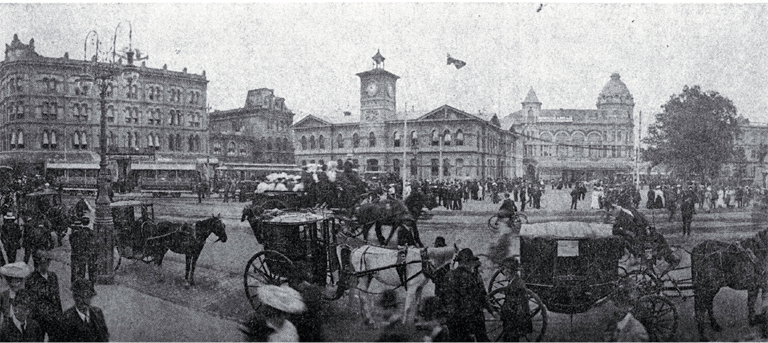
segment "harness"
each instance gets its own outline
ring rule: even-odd
[[[396,264],[387,266],[370,269],[366,269],[365,257],[368,251],[371,246],[366,246],[360,256],[360,260],[358,265],[362,266],[365,270],[354,272],[353,275],[358,277],[365,276],[372,280],[379,271],[395,268],[401,284],[394,288],[404,287],[407,291],[407,283],[423,273],[428,279],[432,280],[435,268],[429,260],[427,253],[427,248],[420,248],[420,260],[409,261],[405,261],[406,255],[407,257],[408,246],[398,248]],[[407,278],[407,265],[417,263],[422,263],[422,269],[415,273],[411,276]]]

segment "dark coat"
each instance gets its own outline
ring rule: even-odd
[[[17,223],[10,221],[2,224],[2,230],[0,234],[2,236],[2,240],[6,245],[6,246],[11,248],[11,250],[17,250],[21,248],[22,231],[20,227]],[[8,254],[13,253],[11,252],[7,252]]]
[[[26,281],[26,289],[30,291],[34,300],[35,306],[35,310],[32,314],[37,318],[43,317],[47,319],[52,318],[59,318],[62,314],[62,307],[59,289],[59,285],[57,275],[49,270],[48,275],[48,279],[45,279],[39,272],[34,271]]]
[[[503,212],[510,215],[518,211],[515,202],[508,198],[503,201],[501,207],[500,205],[499,212]]]
[[[44,338],[44,334],[38,322],[30,318],[27,318],[25,330],[21,333],[14,323],[12,318],[6,317],[3,321],[2,326],[0,329],[0,342],[43,342]]]
[[[107,342],[109,339],[109,333],[105,321],[103,312],[98,307],[91,307],[89,311],[90,320],[87,324],[81,319],[74,306],[66,311],[65,310],[60,327],[60,334],[56,337],[56,341],[69,342]]]
[[[457,321],[473,319],[483,315],[483,309],[487,307],[487,293],[479,276],[464,266],[460,266],[448,272],[445,288],[445,305],[446,303],[449,318]]]

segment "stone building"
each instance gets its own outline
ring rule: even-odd
[[[761,163],[761,149],[768,149],[768,123],[754,122],[742,117],[738,121],[741,133],[735,137],[734,144],[737,149],[743,149],[745,159],[738,163],[731,163],[724,166],[722,171],[724,176],[737,180],[743,185],[754,185],[764,187],[766,186],[766,177],[768,177],[768,168],[763,164],[768,161],[768,156],[765,156]]]
[[[20,159],[33,163],[58,162],[93,164],[99,162],[100,98],[98,86],[93,83],[92,67],[97,64],[106,67],[106,63],[70,59],[67,53],[59,58],[41,56],[35,52],[34,39],[25,45],[14,34],[13,42],[6,44],[5,59],[0,64],[0,120],[0,160]],[[204,70],[201,75],[187,73],[186,68],[180,72],[146,67],[144,62],[135,68],[130,60],[126,65],[120,62],[115,67],[118,73],[131,68],[139,77],[130,81],[118,75],[107,93],[108,146],[114,178],[125,177],[133,164],[142,159],[152,159],[156,162],[169,161],[194,164],[206,159],[208,148],[206,102],[207,82]]]
[[[341,162],[351,159],[357,164],[360,172],[369,176],[390,172],[401,175],[404,167],[407,179],[453,180],[461,179],[509,178],[517,176],[516,167],[520,162],[515,153],[515,134],[502,128],[498,118],[494,115],[476,115],[445,105],[425,113],[396,113],[397,84],[398,76],[384,69],[383,63],[385,59],[378,51],[373,58],[375,64],[373,69],[359,73],[361,112],[357,117],[346,111],[342,116],[333,115],[329,116],[309,115],[293,125],[297,161],[301,164],[334,161]]]
[[[525,175],[545,179],[562,179],[568,181],[585,181],[624,174],[630,174],[634,166],[633,152],[634,148],[633,97],[619,75],[614,73],[597,97],[596,109],[544,109],[532,87],[523,101],[521,110],[515,112],[504,118],[504,127],[509,127],[521,136],[523,142],[523,167]]]

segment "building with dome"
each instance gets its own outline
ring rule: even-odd
[[[632,172],[634,164],[634,126],[633,115],[634,103],[632,95],[618,73],[614,73],[597,97],[596,109],[544,109],[532,87],[521,104],[523,108],[502,119],[503,126],[521,135],[523,143],[522,173],[527,176],[545,179],[562,179],[566,181],[585,181],[618,175]]]
[[[404,174],[408,180],[451,180],[512,178],[518,176],[520,161],[516,152],[516,135],[503,127],[496,115],[472,114],[445,104],[430,111],[412,111],[403,114],[396,111],[397,82],[398,76],[384,69],[384,57],[378,52],[373,58],[375,64],[372,69],[356,74],[360,79],[360,98],[361,110],[359,116],[348,112],[342,114],[308,115],[293,125],[296,162],[301,165],[334,161],[340,163],[349,159],[358,166],[358,171],[369,178],[379,177],[386,173]]]

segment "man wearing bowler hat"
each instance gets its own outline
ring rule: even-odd
[[[12,212],[8,212],[3,218],[2,228],[0,230],[0,240],[2,243],[4,251],[2,264],[11,263],[17,262],[16,261],[17,252],[21,247],[22,230],[16,222],[16,219]]]
[[[445,289],[445,303],[448,314],[447,324],[450,341],[464,342],[469,341],[489,341],[486,331],[483,308],[492,313],[495,312],[487,299],[487,294],[478,270],[480,266],[479,260],[469,248],[463,248],[454,259],[459,265],[448,273]]]
[[[107,342],[109,339],[109,333],[105,321],[104,315],[101,309],[91,305],[92,299],[96,294],[91,281],[79,278],[72,284],[72,291],[75,304],[73,307],[64,312],[62,320],[60,324],[60,331],[55,340],[66,342]]]
[[[89,227],[90,221],[86,215],[72,223],[72,233],[70,234],[71,250],[71,282],[78,278],[87,278],[93,282],[96,277],[97,268],[96,266],[98,255],[93,243],[94,237],[93,230]]]
[[[62,314],[62,308],[57,275],[49,269],[50,264],[53,257],[52,252],[44,250],[38,250],[33,257],[35,269],[26,281],[26,287],[32,296],[34,303],[34,309],[31,314],[34,319],[39,322],[44,333],[48,335],[49,341],[53,339],[56,332],[56,328]]]
[[[2,275],[9,287],[8,289],[0,293],[0,322],[9,316],[11,305],[17,294],[25,288],[25,280],[31,272],[31,268],[24,262],[16,262],[3,265],[0,269],[0,274]]]
[[[44,334],[39,323],[30,317],[30,312],[34,306],[31,295],[25,290],[21,290],[13,300],[11,305],[10,315],[1,322],[0,331],[0,341],[5,342],[44,342]]]

